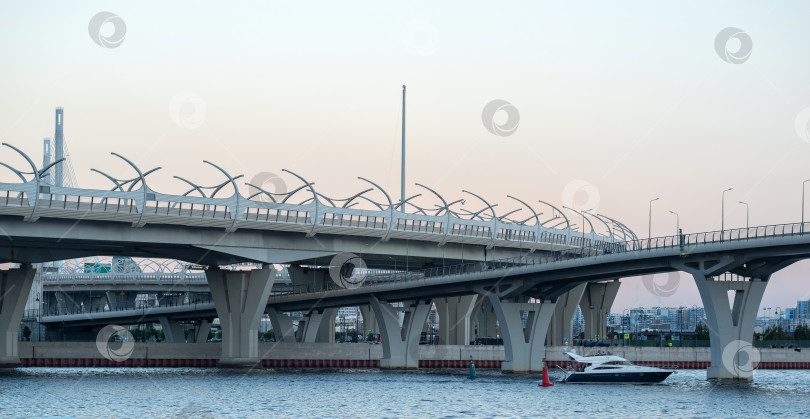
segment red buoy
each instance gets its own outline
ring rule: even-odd
[[[549,387],[554,385],[554,384],[550,382],[548,372],[546,365],[546,358],[543,358],[542,380],[542,382],[537,386],[545,387]]]

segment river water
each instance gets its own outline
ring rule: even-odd
[[[0,371],[0,417],[352,417],[533,417],[544,416],[641,417],[810,417],[810,370],[758,370],[753,383],[716,383],[705,381],[705,370],[682,370],[659,385],[612,385],[558,384],[550,388],[537,387],[539,375],[506,375],[496,371],[478,371],[479,379],[469,381],[466,370],[437,370],[410,372],[367,370],[258,370],[249,372],[217,369],[119,368],[21,368]],[[552,372],[552,380],[561,376]]]

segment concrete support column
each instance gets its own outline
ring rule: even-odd
[[[30,293],[36,270],[29,265],[25,265],[21,268],[0,271],[0,368],[16,367],[21,366],[18,351],[18,332],[27,299]]]
[[[517,302],[504,301],[494,294],[488,294],[488,298],[498,316],[502,337],[504,341],[505,360],[502,364],[502,372],[512,373],[542,372],[543,364],[542,360],[545,356],[545,338],[556,304],[548,300],[539,303]],[[527,312],[526,328],[523,327],[523,312]]]
[[[559,297],[556,306],[551,322],[547,342],[549,346],[560,346],[572,344],[573,334],[573,317],[585,291],[587,284],[583,283]]]
[[[338,309],[332,308],[318,311],[314,311],[307,315],[299,323],[298,336],[297,341],[304,342],[334,343],[334,333],[335,317]]]
[[[363,337],[367,337],[370,330],[373,333],[379,333],[380,329],[376,320],[376,317],[370,305],[360,306],[360,310],[363,320],[363,326],[364,330],[362,332]]]
[[[110,310],[116,310],[133,309],[135,305],[135,301],[137,296],[137,292],[133,291],[127,291],[123,292],[119,291],[108,291],[105,293],[107,300],[107,304]]]
[[[211,329],[211,323],[207,320],[202,320],[199,325],[195,325],[195,327],[192,334],[189,335],[193,339],[189,339],[195,343],[206,343]]]
[[[475,304],[470,314],[471,328],[470,336],[473,340],[479,338],[497,338],[500,334],[498,331],[498,318],[488,298],[481,297],[476,300],[481,304]]]
[[[609,314],[611,308],[619,289],[620,281],[610,281],[612,282],[588,283],[581,300],[580,305],[585,322],[585,329],[584,331],[586,339],[605,339],[607,331],[607,321]]]
[[[474,308],[476,307],[477,295],[469,295],[471,296],[453,297],[434,299],[433,301],[436,306],[439,319],[439,344],[446,345],[469,345],[473,339],[470,333],[471,325],[471,316]]]
[[[281,342],[296,342],[295,336],[293,322],[291,317],[275,310],[274,308],[269,308],[266,310],[271,321],[272,328],[276,341]]]
[[[411,301],[405,303],[403,322],[400,326],[398,316],[399,310],[387,303],[381,302],[373,294],[369,299],[371,308],[374,312],[381,330],[381,342],[383,349],[383,357],[380,361],[380,368],[385,369],[418,369],[419,353],[418,344],[431,306],[430,302]]]
[[[719,280],[697,273],[693,273],[706,313],[711,345],[711,365],[707,370],[708,380],[753,381],[753,371],[759,361],[758,352],[752,345],[756,317],[769,276],[747,280]],[[733,291],[733,308],[729,303],[729,295]]]
[[[165,337],[165,341],[169,343],[185,343],[185,326],[175,321],[170,320],[164,316],[159,319]]]
[[[229,271],[216,268],[207,270],[206,275],[222,328],[222,351],[219,366],[228,366],[239,367],[252,366],[260,362],[258,350],[258,332],[261,318],[265,310],[276,272],[270,265],[264,265],[262,269],[258,269],[247,271]]]

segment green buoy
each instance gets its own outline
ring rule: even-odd
[[[475,366],[473,361],[473,357],[474,356],[470,355],[469,375],[468,379],[475,379],[477,378],[475,370]]]

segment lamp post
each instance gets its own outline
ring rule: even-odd
[[[777,324],[780,328],[781,326],[782,308],[780,307],[776,307],[775,309],[775,313],[777,316]]]
[[[724,197],[726,192],[733,190],[733,188],[728,188],[724,190],[723,189],[721,196],[721,241],[723,240],[724,226]]]
[[[749,227],[749,204],[745,202],[741,201],[738,202],[746,206],[746,234]]]
[[[679,214],[676,212],[670,210],[669,213],[674,214],[676,217],[676,234],[677,236],[680,232],[679,221]]]
[[[802,232],[803,234],[804,226],[805,202],[805,184],[810,181],[810,179],[808,179],[803,181],[802,186],[802,214],[801,221],[802,223],[800,227],[800,232]]]
[[[651,239],[651,221],[652,207],[652,203],[660,199],[660,196],[656,198],[649,201],[649,208],[648,229],[648,247]]]

